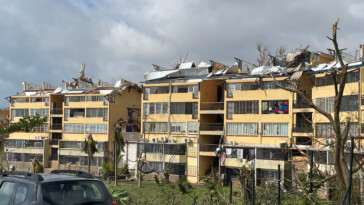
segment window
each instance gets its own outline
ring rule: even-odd
[[[186,123],[182,122],[172,122],[171,125],[170,130],[171,128],[171,133],[185,134],[186,132],[186,126],[185,128]]]
[[[323,77],[317,78],[317,85],[316,85],[317,87],[322,86],[326,86],[335,84],[334,83],[334,82],[331,76],[327,76]]]
[[[188,122],[188,134],[197,134],[198,132],[198,122]]]
[[[18,117],[22,117],[30,115],[29,114],[29,109],[11,109],[11,119],[14,120],[14,118]]]
[[[85,96],[68,96],[70,97],[65,97],[65,105],[68,105],[70,101],[71,102],[84,102],[85,100]]]
[[[12,103],[12,104],[19,103],[28,103],[29,102],[29,98],[13,98],[11,99]]]
[[[227,135],[258,135],[258,123],[227,123]]]
[[[227,102],[227,118],[229,118],[231,119],[233,114],[259,114],[259,101],[235,101],[233,102],[229,101],[231,102]]]
[[[87,101],[93,101],[91,102],[100,101],[104,101],[105,99],[105,97],[103,96],[88,96],[86,97]]]
[[[198,106],[197,102],[172,102],[171,105],[171,114],[192,114],[197,117],[198,110]]]
[[[144,100],[148,100],[149,99],[150,89],[149,87],[145,88],[144,87],[144,91],[143,96]]]
[[[241,84],[241,90],[258,90],[260,88],[259,84],[258,84],[255,82],[245,82]]]
[[[107,132],[107,125],[105,124],[86,124],[86,133],[88,134],[92,133],[99,134],[106,134]]]
[[[41,154],[34,154],[20,153],[16,153],[10,152],[12,153],[7,152],[6,154],[5,152],[5,157],[7,161],[12,161],[25,162],[29,162],[36,157],[39,162],[43,162],[43,155]]]
[[[45,109],[30,109],[30,116],[36,116],[37,114],[41,117],[43,118],[44,117],[48,117],[49,113],[49,109],[47,108],[43,108]]]
[[[62,181],[43,183],[42,186],[42,193],[46,204],[104,204],[106,199],[105,193],[102,187],[103,187],[102,182],[96,181],[74,180],[76,181]]]
[[[167,133],[168,129],[167,130],[168,126],[167,128],[167,122],[145,122],[144,125],[144,132],[147,133]]]
[[[227,153],[227,158],[247,159],[250,160],[254,159],[255,157],[255,149],[253,148],[240,148],[228,147],[225,149],[226,155]]]
[[[348,72],[346,78],[346,83],[349,83],[358,82],[360,77],[359,78],[359,73],[358,71],[354,71],[352,72]]]
[[[197,119],[198,117],[198,103],[196,102],[197,103],[192,103],[192,117],[193,119]]]
[[[28,193],[28,186],[24,184],[19,184],[16,190],[15,194],[15,198],[14,203],[15,205],[20,204],[25,201],[26,198]]]
[[[106,108],[87,108],[86,111],[86,117],[89,118],[104,118],[102,119],[107,120],[108,113],[108,109]]]
[[[75,124],[65,123],[64,126],[64,132],[67,133],[84,133],[84,124]]]
[[[316,98],[316,105],[320,108],[326,112],[334,112],[334,97],[327,97],[325,98]]]
[[[177,86],[172,86],[172,92],[175,93],[193,93],[193,98],[198,98],[198,85],[181,85]]]
[[[273,101],[262,101],[262,114],[288,114],[289,112],[289,101],[287,100],[275,100]]]
[[[262,123],[262,135],[265,136],[288,136],[288,123]]]
[[[316,137],[334,137],[335,135],[333,128],[330,123],[317,123],[316,126]],[[358,124],[356,123],[351,123],[350,125],[349,132],[349,136],[353,136],[355,137],[359,135],[358,130]],[[342,132],[343,130],[345,125],[344,123],[340,123],[340,128]]]
[[[149,162],[150,165],[156,170],[163,170],[163,162]],[[150,171],[149,166],[145,163],[144,162],[142,169],[144,172],[148,172]]]
[[[49,97],[32,97],[31,100],[32,103],[37,102],[44,102],[48,103],[49,101]]]
[[[0,197],[1,201],[0,203],[5,205],[10,204],[10,199],[13,192],[13,191],[15,184],[15,183],[10,182],[6,182],[6,181],[2,183],[0,189]]]
[[[185,175],[186,173],[186,164],[184,163],[165,163],[165,168],[167,168],[168,169],[170,174],[179,175]]]
[[[340,111],[343,112],[358,111],[359,109],[359,102],[358,95],[350,95],[348,96],[343,96],[340,107]]]
[[[145,97],[149,97],[149,94],[165,94],[169,93],[169,86],[162,86],[160,87],[149,87],[144,89],[144,95],[146,94],[148,95],[143,97],[145,98],[143,99],[148,99],[146,98]]]
[[[286,151],[286,153],[281,149],[268,149],[262,148],[264,149],[257,149],[257,159],[268,160],[288,160],[288,155]]]
[[[227,97],[233,97],[233,92],[235,89],[235,84],[233,83],[228,83],[227,86],[228,90],[227,88]]]
[[[48,124],[46,123],[39,125],[33,128],[32,131],[33,132],[48,132]]]
[[[186,155],[186,144],[164,144],[164,154],[173,155]]]
[[[263,81],[262,84],[262,88],[263,90],[278,89],[282,89],[276,85],[276,82],[272,81]],[[281,81],[282,82],[278,82],[283,86],[286,86],[286,83]]]
[[[168,114],[168,103],[161,103],[157,102],[155,103],[144,103],[143,105],[143,109],[144,115],[145,117],[149,115],[150,114]]]

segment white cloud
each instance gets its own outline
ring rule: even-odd
[[[0,0],[0,73],[0,99],[20,91],[22,80],[40,84],[43,81],[59,84],[61,80],[69,80],[78,74],[81,63],[86,63],[86,74],[96,79],[115,80],[121,77],[137,82],[142,81],[144,72],[151,69],[153,64],[169,67],[189,50],[189,58],[207,61],[211,59],[228,64],[234,62],[233,57],[239,57],[254,63],[257,56],[255,48],[257,42],[262,42],[273,50],[281,45],[287,46],[287,50],[294,49],[298,44],[310,45],[310,49],[323,51],[332,46],[325,36],[330,35],[331,27],[339,14],[341,18],[339,38],[340,46],[349,49],[358,49],[358,44],[363,43],[361,37],[364,29],[360,27],[364,18],[362,12],[363,4],[356,1],[334,2],[327,0],[318,2],[313,0],[282,3],[275,1],[248,1],[188,0],[184,1],[174,0],[147,0],[129,1],[125,0],[85,1],[49,1],[45,0],[35,1],[10,1]],[[0,106],[7,106],[6,100],[0,100]]]

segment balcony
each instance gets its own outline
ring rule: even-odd
[[[51,131],[54,132],[62,132],[62,124],[52,124],[50,128]]]
[[[312,125],[294,125],[293,128],[293,132],[306,133],[313,133],[313,129]]]
[[[216,156],[215,152],[219,145],[217,144],[200,144],[200,147],[199,154],[205,156]]]
[[[54,108],[56,109],[51,109],[50,114],[53,115],[61,115],[62,117],[63,113],[63,109],[61,108]]]
[[[203,135],[223,135],[224,133],[224,123],[200,123],[200,134]]]
[[[58,145],[58,143],[59,139],[52,139],[49,141],[49,145]]]
[[[293,105],[293,112],[313,112],[314,110],[313,108],[308,105],[305,101],[301,100],[294,100]],[[312,102],[312,100],[309,101]]]
[[[204,102],[200,104],[200,113],[203,114],[224,114],[224,102]]]

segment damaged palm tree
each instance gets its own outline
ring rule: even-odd
[[[334,136],[334,142],[329,145],[333,153],[335,174],[325,176],[325,180],[337,179],[339,188],[342,195],[343,195],[349,182],[348,180],[349,170],[344,156],[345,152],[345,144],[348,139],[351,118],[347,117],[344,121],[340,121],[340,107],[342,103],[342,100],[346,83],[346,79],[348,67],[348,64],[344,64],[337,41],[337,34],[339,19],[332,26],[332,37],[326,37],[334,43],[336,58],[341,68],[341,69],[333,68],[329,74],[334,82],[335,97],[334,100],[334,113],[327,112],[317,105],[312,102],[300,89],[300,81],[299,79],[302,74],[302,71],[298,71],[292,75],[290,80],[284,85],[278,82],[272,73],[271,75],[277,86],[283,89],[297,94],[301,96],[304,103],[315,110],[327,119],[333,128]],[[357,172],[364,163],[364,157],[353,169],[353,173]],[[340,123],[344,123],[344,129],[340,128]]]
[[[118,155],[119,157],[122,150],[124,153],[124,148],[125,144],[124,139],[122,133],[122,128],[120,124],[116,124],[114,130],[114,132],[112,136],[113,137],[114,151],[114,168],[115,186],[117,186],[118,182],[118,162],[117,164]]]
[[[86,140],[85,138],[83,149],[82,147],[82,151],[88,155],[88,171],[90,174],[91,160],[93,160],[93,155],[98,151],[96,147],[96,143],[93,138],[92,135],[93,134],[89,134],[87,138]]]

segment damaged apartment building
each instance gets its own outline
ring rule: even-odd
[[[247,164],[254,166],[257,184],[267,179],[277,179],[278,175],[277,168],[280,164],[283,177],[288,178],[292,177],[292,156],[298,155],[295,148],[299,147],[304,150],[311,149],[332,140],[333,134],[330,130],[328,122],[319,114],[302,102],[302,96],[282,89],[276,85],[276,81],[284,85],[295,82],[306,96],[324,109],[332,109],[334,92],[333,84],[328,75],[332,69],[340,69],[333,54],[320,52],[310,52],[307,47],[285,55],[275,57],[272,61],[273,65],[258,67],[238,59],[232,67],[213,61],[209,63],[193,61],[181,63],[171,69],[166,69],[160,66],[155,66],[155,70],[145,73],[145,81],[142,88],[142,137],[145,142],[138,145],[138,155],[145,159],[157,170],[169,170],[170,174],[185,178],[192,183],[200,183],[200,177],[211,173],[213,168],[218,170],[220,177],[228,181],[237,176],[241,167]],[[349,71],[342,112],[361,114],[361,103],[363,75],[362,67],[364,67],[362,60],[363,49],[361,49],[361,58],[348,61]],[[358,137],[360,132],[360,120],[356,117],[349,133]],[[144,164],[142,168],[146,171],[150,170],[150,166]],[[327,150],[323,149],[322,154],[328,155]]]
[[[45,168],[62,169],[82,169],[86,170],[88,162],[87,158],[87,154],[81,151],[87,136],[91,133],[99,151],[95,153],[94,158],[91,162],[92,173],[95,175],[102,162],[106,162],[112,159],[112,134],[116,124],[121,124],[123,132],[129,133],[134,132],[140,132],[140,88],[134,83],[121,79],[114,84],[108,83],[100,80],[95,84],[91,78],[85,77],[85,65],[83,64],[81,68],[81,72],[79,77],[73,78],[72,82],[67,82],[63,81],[60,87],[45,82],[41,86],[23,81],[23,92],[17,94],[9,97],[10,107],[10,123],[15,123],[25,116],[33,116],[37,115],[47,118],[47,122],[35,128],[29,132],[19,132],[11,133],[5,142],[5,166],[13,165],[17,171],[28,171],[31,165],[31,159],[36,158],[43,164]]]

